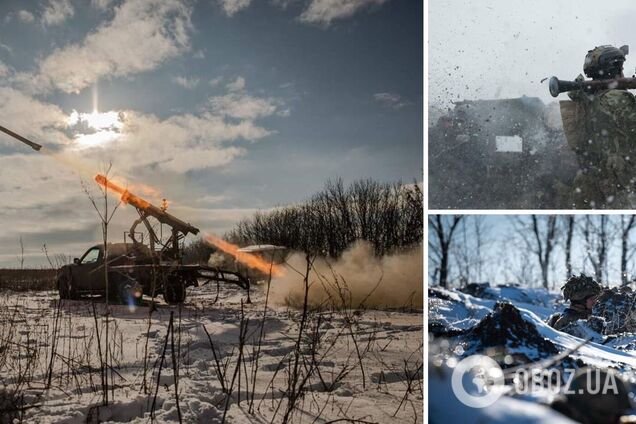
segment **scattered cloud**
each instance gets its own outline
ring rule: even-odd
[[[398,110],[406,106],[410,105],[410,103],[402,99],[400,95],[394,93],[384,92],[380,92],[382,93],[377,93],[373,95],[374,100],[381,104],[382,106],[396,110]]]
[[[205,196],[197,198],[196,201],[198,204],[211,205],[215,205],[220,204],[227,201],[229,196],[225,195],[205,195]]]
[[[9,75],[10,73],[10,68],[2,62],[0,60],[0,77],[5,77]]]
[[[316,24],[324,26],[329,26],[335,20],[345,19],[350,17],[362,10],[381,5],[389,0],[311,0],[310,4],[302,13],[299,18],[303,22],[312,24]]]
[[[20,21],[24,23],[31,23],[35,21],[35,19],[34,15],[30,12],[26,10],[20,10],[17,12],[17,16]]]
[[[280,100],[269,97],[266,98],[256,97],[243,93],[232,92],[225,95],[213,97],[209,100],[212,110],[216,113],[221,115],[239,119],[248,119],[250,120],[274,115],[285,116],[289,116],[289,110],[283,108],[283,104]]]
[[[95,8],[103,11],[108,10],[111,5],[113,2],[113,0],[91,0],[91,5]]]
[[[39,101],[12,88],[6,87],[0,87],[0,115],[5,126],[27,137],[31,137],[37,140],[41,140],[48,144],[64,144],[69,143],[69,139],[64,132],[68,118],[59,107]],[[0,138],[0,145],[8,145],[15,146],[18,142],[3,134]]]
[[[3,170],[3,177],[0,183],[0,191],[3,197],[3,208],[33,208],[43,204],[54,204],[68,199],[70,191],[58,189],[65,183],[77,185],[77,177],[73,177],[73,171],[59,166],[54,166],[54,161],[49,156],[17,153],[19,154],[4,155],[0,156],[0,166]],[[53,185],[58,185],[57,189]]]
[[[174,83],[183,87],[187,89],[191,90],[197,87],[200,81],[199,78],[193,77],[192,77],[177,76],[172,79]]]
[[[251,0],[218,0],[219,4],[227,16],[232,16],[242,10],[246,8],[251,4]]]
[[[151,114],[146,114],[134,111],[105,112],[98,114],[74,114],[66,120],[73,126],[72,130],[77,134],[68,150],[80,149],[83,157],[90,158],[94,161],[111,159],[125,173],[141,168],[152,168],[179,173],[225,165],[245,153],[245,149],[232,144],[239,140],[255,142],[274,133],[273,131],[256,124],[254,120],[274,115],[285,116],[289,114],[281,100],[254,96],[242,91],[229,91],[223,96],[212,97],[199,113],[174,115],[164,119]],[[93,131],[85,127],[88,122]],[[97,128],[107,124],[108,128]]]
[[[3,206],[0,210],[0,221],[6,224],[3,232],[0,236],[0,263],[13,265],[15,247],[19,237],[23,237],[26,256],[30,253],[36,262],[31,262],[27,259],[28,266],[40,265],[42,259],[42,245],[46,243],[50,254],[61,253],[81,253],[94,240],[98,240],[99,223],[80,185],[78,174],[59,164],[50,156],[40,154],[21,153],[0,156],[0,167],[3,177],[0,181],[0,195],[3,200]]]
[[[210,80],[209,83],[210,86],[215,87],[219,85],[222,82],[223,78],[222,76],[218,76],[220,77],[216,77]]]
[[[9,53],[11,54],[13,53],[13,49],[9,46],[1,42],[0,43],[0,49],[4,49],[5,50]]]
[[[245,88],[245,80],[243,77],[239,76],[233,81],[227,84],[227,89],[232,92],[243,91]]]
[[[227,164],[237,157],[245,153],[245,149],[227,144],[240,139],[255,141],[268,135],[272,132],[256,125],[251,121],[246,120],[236,123],[229,123],[221,117],[206,111],[198,115],[188,114],[172,116],[163,120],[153,115],[127,111],[120,137],[114,142],[109,144],[107,150],[102,146],[97,146],[91,150],[82,152],[87,156],[98,158],[111,157],[118,168],[128,171],[143,167],[155,167],[161,170],[181,173],[193,170],[221,166]]]
[[[291,5],[300,1],[298,0],[270,0],[271,4],[284,10],[288,8]]]
[[[189,49],[189,40],[191,8],[185,0],[128,0],[116,7],[113,20],[101,26],[87,36],[81,43],[73,44],[57,49],[39,63],[39,69],[36,74],[22,73],[16,75],[15,82],[23,86],[31,92],[40,94],[54,88],[69,93],[76,93],[89,86],[101,78],[122,77],[154,69],[163,62],[181,54]]]
[[[41,19],[42,24],[45,26],[59,25],[74,15],[74,9],[70,0],[49,0],[47,5],[44,10]]]
[[[244,77],[238,76],[237,78],[226,85],[228,93],[222,96],[217,96],[209,98],[209,104],[213,112],[218,115],[239,119],[246,119],[251,120],[274,115],[283,116],[289,116],[290,112],[282,100],[271,97],[257,97],[249,94],[245,91],[246,83]]]

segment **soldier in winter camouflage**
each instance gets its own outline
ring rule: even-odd
[[[577,155],[578,161],[581,169],[574,182],[573,205],[578,208],[628,208],[632,205],[629,196],[635,185],[636,137],[636,100],[632,94],[625,90],[609,89],[591,93],[580,90],[568,93],[573,102],[569,109],[576,118],[568,117],[562,101],[562,114],[568,142]],[[626,45],[620,48],[606,45],[591,49],[586,56],[584,64],[584,73],[594,80],[612,79],[623,77],[623,65],[628,49]],[[576,125],[566,125],[568,120]],[[568,126],[576,129],[568,132]],[[579,75],[578,80],[582,80],[583,76]]]
[[[570,306],[561,314],[554,314],[548,319],[548,324],[557,330],[561,330],[568,325],[575,322],[580,319],[587,319],[590,317],[598,296],[601,291],[601,286],[594,279],[583,274],[570,277],[562,288],[564,298],[570,302]]]

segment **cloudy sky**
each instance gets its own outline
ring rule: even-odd
[[[542,79],[555,75],[562,79],[572,79],[582,72],[584,57],[588,50],[603,44],[623,45],[632,43],[633,54],[627,56],[625,75],[632,76],[636,63],[636,27],[633,23],[634,2],[627,0],[618,0],[602,4],[596,1],[585,0],[556,2],[547,0],[523,1],[491,0],[429,0],[429,42],[430,104],[447,106],[451,100],[518,97],[522,95],[538,97],[545,102],[551,101],[546,82],[541,83]]]
[[[4,135],[0,135],[0,225],[0,266],[18,266],[19,238],[24,240],[26,266],[43,265],[42,244],[52,253],[78,255],[99,238],[99,222],[80,181],[96,196],[91,177],[112,162],[112,175],[153,200],[169,198],[172,212],[204,230],[222,234],[239,219],[257,210],[300,201],[321,188],[328,178],[422,181],[422,3],[406,0],[40,0],[0,2],[0,124],[45,145],[46,154],[37,153]],[[111,237],[118,242],[136,214],[128,206],[115,215]]]

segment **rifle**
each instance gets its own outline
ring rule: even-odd
[[[636,78],[619,78],[603,80],[592,80],[570,81],[560,80],[554,76],[549,79],[549,90],[552,97],[557,97],[560,93],[579,90],[582,90],[586,92],[594,92],[609,89],[636,89]]]

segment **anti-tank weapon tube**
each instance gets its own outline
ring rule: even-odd
[[[24,143],[36,151],[39,151],[42,147],[41,145],[34,142],[8,129],[2,126],[0,126],[0,131],[1,131],[14,138]]]

